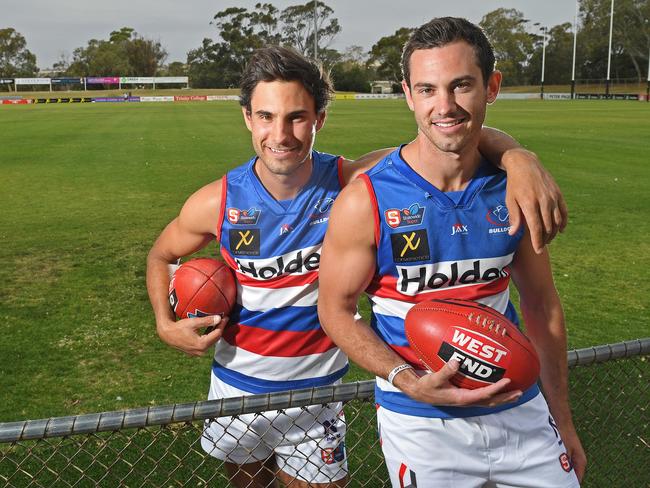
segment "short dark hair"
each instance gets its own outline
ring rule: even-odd
[[[325,110],[333,96],[334,91],[328,72],[323,69],[321,64],[306,58],[292,49],[276,46],[256,50],[245,67],[240,84],[241,91],[240,96],[240,105],[250,111],[252,94],[258,83],[262,81],[269,82],[277,80],[290,81],[299,81],[314,99],[316,114]]]
[[[458,41],[465,41],[474,49],[477,63],[483,73],[483,82],[487,86],[488,81],[495,68],[495,58],[493,48],[491,44],[480,27],[462,18],[450,17],[442,17],[433,19],[414,30],[404,47],[401,60],[402,76],[410,87],[410,58],[414,51],[439,47]]]

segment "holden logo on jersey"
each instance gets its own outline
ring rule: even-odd
[[[332,420],[327,420],[323,422],[324,434],[326,440],[332,442],[342,437],[342,435],[339,431],[339,427],[340,427],[338,419],[330,419]]]
[[[416,474],[406,464],[402,463],[399,468],[398,476],[399,478],[400,488],[417,488]]]
[[[510,274],[509,265],[512,260],[513,253],[505,256],[475,260],[448,261],[416,266],[397,266],[398,279],[396,289],[405,295],[414,295],[426,290],[434,290],[449,287],[489,282],[502,278],[507,279]],[[507,280],[503,286],[507,289]]]
[[[460,234],[461,235],[467,235],[468,233],[468,226],[461,223],[457,223],[452,225],[451,234],[452,236]]]
[[[396,233],[390,235],[394,263],[403,263],[417,261],[430,260],[428,237],[426,230],[421,229],[412,232]]]
[[[251,255],[259,256],[260,252],[260,229],[253,229],[241,230],[231,229],[229,231],[230,249],[233,254],[244,255]]]
[[[251,209],[246,210],[242,210],[235,208],[227,208],[227,217],[229,222],[234,225],[253,225],[257,224],[259,217],[261,213],[261,210],[254,207],[249,208]]]
[[[479,333],[462,327],[449,327],[437,355],[446,362],[453,359],[459,362],[459,372],[469,378],[490,383],[494,383],[502,378],[510,362],[510,353],[502,345]]]
[[[408,208],[400,209],[389,209],[384,212],[386,222],[389,227],[394,228],[417,225],[421,224],[423,219],[425,207],[420,206],[418,202],[411,204]]]
[[[498,205],[487,212],[486,217],[487,221],[494,227],[488,228],[488,233],[493,234],[507,233],[510,229],[509,220],[509,213],[507,207],[504,205]]]
[[[289,274],[303,274],[309,272],[319,270],[320,254],[321,245],[311,247],[290,252],[283,255],[262,259],[258,259],[246,261],[235,258],[239,272],[249,277],[260,280],[267,280]]]

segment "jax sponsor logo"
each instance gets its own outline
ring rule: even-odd
[[[398,277],[397,282],[397,289],[400,293],[412,296],[424,291],[464,285],[490,282],[502,278],[509,278],[510,274],[509,265],[512,261],[513,253],[506,256],[473,260],[449,261],[417,266],[397,266]]]
[[[472,379],[489,383],[494,383],[503,377],[510,362],[511,355],[508,349],[490,338],[472,330],[461,327],[449,327],[437,355],[446,362],[453,359],[459,362],[459,373]]]
[[[506,233],[510,230],[509,219],[509,213],[507,207],[501,204],[489,210],[486,215],[486,219],[491,226],[487,229],[489,234],[499,234]]]
[[[452,225],[451,232],[451,236],[458,235],[467,235],[469,231],[468,226],[461,223],[456,223]]]
[[[309,226],[325,223],[329,220],[329,216],[334,199],[328,197],[323,199],[318,200],[316,204],[313,207],[312,212],[309,216]]]
[[[385,211],[384,215],[387,225],[392,228],[404,227],[408,226],[419,225],[422,223],[425,211],[425,207],[416,202],[412,204],[407,208],[401,209],[389,209]]]
[[[291,225],[287,224],[282,224],[280,228],[279,234],[280,236],[285,235],[289,233],[293,230],[293,227]]]
[[[243,210],[236,208],[227,208],[227,218],[230,223],[234,225],[255,225],[258,221],[262,210],[252,207],[247,210]]]
[[[304,274],[308,272],[319,270],[321,245],[290,252],[283,255],[264,259],[247,260],[241,259],[235,259],[237,266],[237,271],[249,277],[260,280],[266,280],[290,274]]]

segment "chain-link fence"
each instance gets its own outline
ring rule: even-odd
[[[374,381],[367,381],[320,388],[195,403],[20,422],[0,423],[0,484],[10,487],[80,487],[99,486],[158,487],[195,486],[225,487],[231,485],[223,461],[207,455],[200,444],[218,446],[225,442],[238,444],[238,427],[249,441],[240,440],[241,463],[264,457],[263,441],[294,436],[296,428],[303,434],[297,456],[285,456],[280,445],[276,459],[283,472],[306,469],[315,481],[341,478],[344,474],[339,454],[346,449],[349,475],[339,480],[339,485],[366,487],[390,486],[376,435],[374,413]],[[649,375],[647,356],[650,352],[650,338],[569,352],[572,405],[576,424],[589,458],[588,472],[583,487],[650,487],[650,439],[648,435]],[[265,486],[276,468],[260,464],[252,486]],[[241,482],[248,479],[245,471],[234,469],[229,473]],[[340,404],[344,404],[344,415],[336,416]],[[204,425],[211,422],[214,428],[204,433]],[[216,424],[216,420],[230,428],[225,431]],[[308,486],[303,481],[289,486]]]

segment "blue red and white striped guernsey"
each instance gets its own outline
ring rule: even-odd
[[[320,326],[317,313],[318,277],[321,249],[332,204],[343,186],[340,177],[341,158],[313,151],[313,171],[309,181],[294,199],[284,202],[275,200],[267,191],[254,173],[255,158],[230,172],[223,178],[221,220],[217,234],[224,260],[235,271],[238,283],[238,299],[223,336],[216,346],[212,372],[227,384],[252,393],[262,393],[331,384],[341,378],[348,369],[347,357],[329,338]]]
[[[509,223],[505,199],[506,178],[503,172],[483,160],[473,178],[462,192],[443,193],[419,175],[401,158],[399,147],[361,177],[365,181],[375,212],[375,239],[377,254],[375,275],[367,289],[372,309],[371,325],[379,337],[407,362],[422,371],[422,365],[408,343],[404,330],[404,318],[409,309],[418,302],[436,298],[461,298],[474,300],[493,307],[517,324],[517,316],[509,297],[510,265],[523,234],[521,230],[514,236],[508,235]],[[448,418],[483,415],[514,407],[531,399],[540,392],[536,384],[526,391],[518,402],[495,408],[432,406],[415,401],[381,378],[377,378],[376,402],[385,408],[404,414],[427,417]]]

